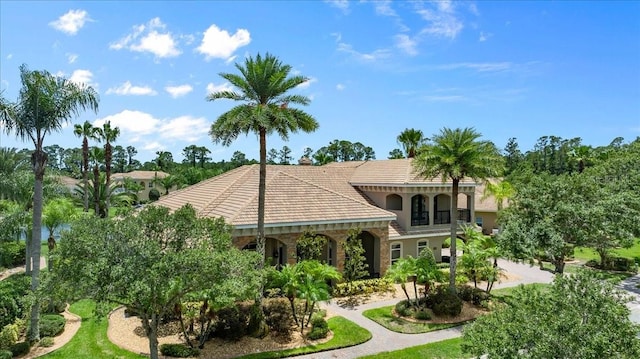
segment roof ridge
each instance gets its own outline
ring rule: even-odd
[[[233,193],[232,189],[236,188],[241,186],[240,182],[244,183],[244,181],[240,181],[244,178],[249,174],[250,174],[256,165],[252,164],[239,167],[239,169],[243,169],[243,167],[247,167],[242,172],[237,179],[228,184],[220,193],[220,194],[207,203],[207,205],[202,208],[201,212],[207,213],[217,205],[221,203],[226,199]],[[219,176],[215,176],[210,179],[219,178],[226,174],[230,174],[233,170],[224,173]],[[201,183],[206,181],[202,181]]]
[[[282,171],[281,173],[295,179],[308,184],[315,187],[337,195],[355,202],[367,205],[368,206],[374,207],[377,209],[387,211],[384,209],[374,205],[368,201],[364,200],[361,201],[355,198],[333,190],[320,185],[315,183],[298,177],[292,174]],[[352,186],[352,187],[356,192],[361,193],[356,188]]]

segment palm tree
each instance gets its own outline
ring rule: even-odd
[[[515,190],[513,186],[508,182],[503,180],[503,181],[495,183],[490,181],[487,181],[483,195],[481,200],[484,200],[490,197],[494,198],[499,212],[503,209],[504,201],[507,200],[507,201],[515,195]]]
[[[450,233],[451,242],[450,253],[450,274],[449,281],[450,291],[455,293],[456,243],[458,225],[457,206],[460,181],[466,177],[470,177],[477,181],[486,179],[501,174],[502,168],[502,157],[493,142],[477,140],[482,136],[472,128],[454,129],[443,128],[440,132],[432,137],[432,142],[421,147],[419,156],[412,162],[417,173],[426,178],[442,177],[443,182],[450,179],[452,183],[450,215],[451,220]]]
[[[78,124],[74,125],[74,134],[78,137],[82,137],[82,166],[81,170],[83,178],[84,194],[83,202],[84,206],[84,211],[88,212],[89,205],[88,186],[89,160],[89,147],[88,140],[91,139],[97,140],[98,138],[97,129],[89,121],[85,121],[82,126]]]
[[[120,133],[119,127],[111,127],[110,121],[106,121],[103,125],[103,127],[98,129],[97,133],[100,138],[105,142],[104,148],[105,170],[106,176],[106,180],[105,185],[107,189],[110,188],[111,182],[111,167],[113,155],[112,150],[111,142],[115,142]],[[107,218],[109,216],[110,202],[110,193],[107,193],[105,204],[105,212]]]
[[[43,148],[46,134],[60,131],[64,125],[83,110],[89,109],[98,112],[98,94],[89,86],[76,84],[67,79],[55,76],[46,71],[30,71],[25,64],[20,67],[21,86],[16,103],[10,103],[0,95],[0,120],[7,132],[15,131],[18,138],[31,140],[35,147],[31,159],[35,178],[34,189],[33,222],[32,231],[33,235],[31,255],[33,263],[31,287],[34,293],[39,285],[41,229],[43,201],[43,181],[47,160],[47,155]],[[39,331],[40,303],[36,300],[32,306],[29,331],[29,341],[39,341]]]
[[[414,158],[418,149],[424,144],[427,139],[424,136],[422,130],[410,129],[407,128],[398,135],[397,140],[398,144],[402,145],[403,148],[406,154],[407,158]]]
[[[208,95],[207,100],[212,101],[220,99],[229,99],[243,103],[224,113],[211,126],[210,134],[214,143],[221,143],[225,146],[229,145],[241,134],[255,133],[259,135],[260,151],[260,157],[257,236],[257,250],[261,257],[259,264],[260,269],[264,268],[265,254],[265,235],[264,230],[266,175],[266,137],[273,132],[277,133],[283,140],[287,140],[290,132],[296,133],[300,130],[308,133],[314,131],[318,128],[318,123],[312,116],[299,109],[290,107],[289,104],[307,105],[311,101],[306,96],[286,94],[291,90],[309,79],[300,75],[289,76],[291,66],[283,64],[278,58],[267,53],[265,57],[259,56],[246,58],[244,65],[236,63],[236,67],[241,74],[222,73],[219,75],[236,87],[238,91],[219,91]]]
[[[100,187],[100,165],[104,160],[104,152],[102,148],[96,147],[91,147],[89,151],[89,157],[93,165],[93,182],[92,186],[93,192],[93,197],[94,212],[95,216],[105,217],[106,216],[102,213],[99,199],[100,197],[99,193]]]

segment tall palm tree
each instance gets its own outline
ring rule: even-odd
[[[84,202],[84,211],[88,213],[89,203],[88,179],[89,167],[89,147],[88,140],[90,139],[97,140],[98,138],[97,129],[89,121],[85,121],[82,125],[78,124],[74,124],[74,134],[78,137],[82,137],[82,166],[81,170],[83,178],[84,193],[83,198]]]
[[[450,233],[451,242],[450,253],[450,273],[449,284],[451,292],[455,292],[456,250],[456,243],[458,223],[457,206],[460,181],[466,177],[470,177],[477,181],[497,176],[502,173],[502,158],[498,150],[492,142],[478,140],[482,136],[472,128],[454,129],[443,128],[440,133],[433,136],[431,142],[421,147],[419,156],[413,162],[414,168],[419,175],[427,178],[442,177],[443,182],[450,179],[452,183],[450,215],[451,220]]]
[[[308,105],[311,100],[305,96],[286,94],[309,79],[300,75],[289,76],[292,66],[283,64],[278,58],[267,53],[264,57],[258,54],[255,58],[251,57],[246,58],[244,65],[236,63],[236,67],[241,74],[220,73],[221,77],[228,81],[237,88],[237,92],[229,90],[209,94],[207,98],[210,101],[221,99],[229,99],[243,103],[222,114],[211,126],[210,134],[214,143],[221,143],[226,146],[230,145],[240,134],[254,133],[258,134],[260,146],[260,157],[257,236],[257,250],[261,257],[259,265],[260,269],[264,267],[265,254],[265,235],[264,230],[266,175],[266,138],[268,134],[277,133],[283,140],[287,140],[290,132],[294,133],[301,130],[308,133],[314,131],[318,128],[318,123],[312,116],[297,108],[289,107],[290,104]]]
[[[98,147],[91,147],[89,151],[89,157],[92,163],[93,167],[93,177],[92,181],[93,183],[91,187],[93,191],[93,196],[92,196],[94,208],[94,216],[106,217],[103,212],[101,204],[99,200],[101,195],[99,193],[101,181],[100,170],[100,166],[104,161],[104,150]]]
[[[105,168],[106,180],[105,185],[107,189],[110,188],[111,182],[111,167],[113,156],[111,142],[115,142],[120,133],[119,127],[111,127],[110,121],[106,121],[103,125],[103,127],[98,129],[98,136],[105,142],[104,149]],[[105,207],[106,217],[110,216],[109,215],[110,203],[110,194],[107,194],[106,198]]]
[[[414,158],[419,147],[424,144],[427,139],[421,130],[411,129],[407,128],[398,135],[397,140],[398,144],[402,146],[406,154],[407,158]]]
[[[47,160],[47,155],[43,148],[46,134],[60,131],[67,122],[80,114],[81,110],[98,110],[98,95],[94,89],[89,86],[76,84],[67,79],[55,76],[46,71],[30,71],[25,64],[20,67],[21,86],[16,103],[11,103],[0,96],[0,120],[7,132],[14,132],[21,139],[30,139],[33,143],[35,148],[31,156],[31,162],[35,177],[34,188],[33,223],[32,231],[33,235],[31,256],[33,263],[31,288],[35,292],[39,285],[41,229],[43,201],[43,181]],[[30,322],[29,339],[33,341],[39,340],[39,331],[40,303],[36,300],[32,306]]]

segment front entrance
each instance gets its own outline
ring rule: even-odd
[[[365,256],[367,265],[368,265],[369,277],[374,278],[380,277],[380,260],[379,256],[380,250],[379,246],[380,244],[378,239],[373,235],[366,231],[362,231],[358,237],[361,240],[364,251],[365,251],[364,256]]]

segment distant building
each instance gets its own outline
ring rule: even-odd
[[[138,170],[126,173],[114,173],[111,177],[112,182],[116,184],[123,184],[125,178],[130,178],[144,188],[137,193],[138,199],[140,201],[149,201],[149,191],[154,188],[158,190],[160,194],[164,194],[166,190],[161,184],[157,183],[156,179],[161,179],[170,175],[168,173],[160,171],[147,171]],[[118,192],[116,189],[114,193]]]

